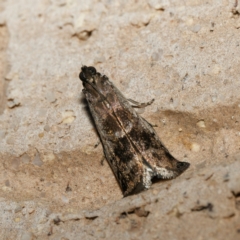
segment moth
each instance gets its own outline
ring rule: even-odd
[[[160,140],[152,126],[134,110],[133,106],[129,102],[107,77],[97,72],[95,68],[91,66],[82,66],[79,77],[83,85],[83,92],[88,103],[89,108],[101,140],[106,158],[119,184],[124,196],[135,194],[149,188],[152,184],[151,179],[155,177],[161,179],[171,179],[177,177],[189,167],[189,163],[179,161],[173,157],[164,145]]]

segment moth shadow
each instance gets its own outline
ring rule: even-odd
[[[163,179],[159,178],[156,176],[151,179],[152,184],[154,184],[162,182],[166,182],[171,180],[173,179]]]
[[[88,119],[91,123],[91,124],[94,128],[95,133],[100,137],[98,131],[96,129],[96,125],[91,113],[91,112],[89,108],[88,103],[84,96],[81,95],[79,99],[79,103],[84,106],[83,109],[84,112]]]

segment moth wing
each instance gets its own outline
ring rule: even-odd
[[[129,138],[137,150],[143,157],[143,162],[146,166],[152,170],[151,177],[156,176],[159,178],[168,179],[176,177],[186,170],[190,164],[186,162],[179,161],[172,156],[167,149],[160,140],[152,126],[144,119],[140,116],[135,111],[117,88],[113,88],[118,98],[125,99],[125,101],[120,101],[123,109],[127,109],[127,111],[121,111],[121,108],[115,110],[115,113],[119,121],[127,133]],[[128,128],[131,123],[135,127]]]
[[[151,185],[151,179],[144,179],[145,173],[144,175],[145,167],[142,162],[142,155],[137,152],[136,151],[131,141],[125,133],[122,128],[113,112],[113,108],[108,106],[110,105],[104,101],[96,100],[96,97],[92,98],[91,95],[86,93],[86,97],[90,110],[103,145],[105,155],[108,162],[123,192],[124,196],[139,192],[147,188]],[[114,96],[107,96],[112,98],[111,102],[118,101],[118,99],[114,100]],[[148,185],[144,184],[148,181]],[[109,95],[111,92],[109,89]]]

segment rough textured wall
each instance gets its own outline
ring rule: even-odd
[[[148,0],[144,1],[76,0],[8,0],[0,2],[0,193],[0,227],[2,239],[114,239],[240,239],[240,33],[240,3],[236,0],[185,0]],[[157,182],[148,191],[124,199],[115,179],[106,161],[101,163],[103,153],[101,145],[95,146],[99,140],[81,91],[82,87],[78,75],[82,65],[92,65],[108,76],[127,97],[144,103],[155,97],[155,102],[143,111],[142,116],[152,123],[157,125],[156,130],[163,142],[177,159],[191,162],[190,168],[177,179]]]

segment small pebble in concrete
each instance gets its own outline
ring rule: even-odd
[[[53,103],[56,101],[56,98],[53,92],[51,91],[50,91],[46,93],[45,97],[48,102]]]
[[[195,25],[191,28],[191,30],[192,32],[197,33],[201,30],[201,25],[197,24]]]
[[[200,150],[200,145],[197,143],[192,143],[191,146],[191,151],[195,152],[199,152]]]
[[[201,120],[197,122],[197,126],[201,128],[205,128],[206,127],[205,122],[204,120]]]
[[[38,152],[37,152],[33,161],[32,162],[34,165],[39,166],[39,167],[43,165],[43,163],[40,157]]]
[[[64,112],[62,112],[62,123],[68,124],[73,122],[75,119],[76,118],[73,111],[71,110],[67,110]]]

